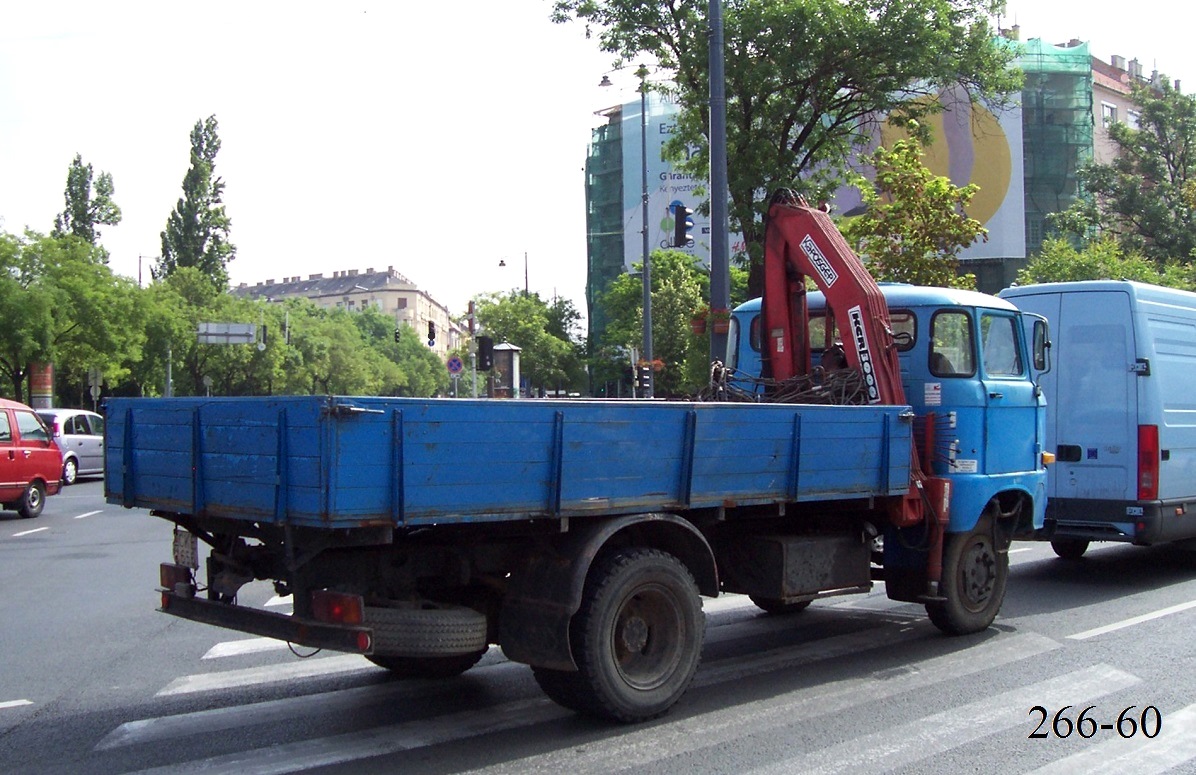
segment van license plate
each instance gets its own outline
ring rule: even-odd
[[[189,531],[176,530],[173,537],[173,554],[174,562],[178,565],[189,567],[194,570],[199,569],[198,560],[197,537]]]

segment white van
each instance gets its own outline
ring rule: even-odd
[[[1043,315],[1050,322],[1053,367],[1039,380],[1047,399],[1046,449],[1058,456],[1049,476],[1045,533],[1059,557],[1079,559],[1092,541],[1119,541],[1145,545],[1196,538],[1196,293],[1127,281],[1083,281],[1008,288],[998,294],[1023,310]]]

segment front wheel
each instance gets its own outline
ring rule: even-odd
[[[39,482],[31,482],[27,487],[18,508],[19,515],[24,518],[36,518],[41,514],[44,507],[45,495],[44,485]]]
[[[944,550],[941,592],[946,601],[927,604],[926,609],[932,623],[947,635],[960,635],[974,633],[985,629],[994,621],[1003,601],[1008,575],[1008,552],[998,550],[990,519],[982,518],[970,533],[948,535]]]
[[[677,558],[656,549],[624,549],[598,560],[588,575],[580,608],[573,618],[570,631],[578,672],[535,670],[536,679],[551,698],[574,711],[628,723],[650,719],[665,713],[687,690],[700,660],[704,623],[698,589],[689,571]]]
[[[1059,557],[1066,560],[1079,560],[1085,553],[1089,545],[1089,541],[1080,539],[1055,539],[1051,541],[1051,546],[1055,554]]]

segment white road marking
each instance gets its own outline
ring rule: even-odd
[[[184,676],[173,681],[160,691],[156,696],[168,696],[242,687],[267,683],[273,683],[302,678],[335,674],[375,668],[362,656],[349,654],[327,657],[312,658],[280,665],[222,672]]]
[[[0,709],[4,709],[25,706],[34,704],[30,700],[24,699],[19,700],[5,701],[0,701]]]
[[[1111,624],[1074,634],[1066,637],[1073,640],[1084,640],[1121,629],[1191,609],[1196,607],[1196,600],[1193,600],[1149,613],[1119,621]]]
[[[1100,664],[1008,691],[851,740],[809,752],[753,770],[753,775],[764,775],[801,772],[805,775],[819,775],[825,773],[880,773],[914,764],[932,756],[1002,731],[1027,724],[1026,710],[1046,697],[1066,697],[1076,703],[1086,702],[1141,683],[1141,679],[1111,666]]]
[[[1068,757],[1060,759],[1032,772],[1036,775],[1070,775],[1081,771],[1087,775],[1116,774],[1131,772],[1137,775],[1152,775],[1162,773],[1196,758],[1196,703],[1173,713],[1162,712],[1162,729],[1156,738],[1143,737],[1140,729],[1132,738],[1124,739],[1115,730],[1112,737]]]
[[[93,511],[82,514],[73,518],[77,520],[83,519],[102,513],[102,511],[98,510],[97,511]]]
[[[291,596],[282,597],[282,596],[275,595],[264,603],[264,607],[284,606],[291,605],[292,601]]]
[[[12,537],[21,537],[45,531],[50,529],[47,527],[41,527],[33,529],[16,533],[14,533]]]
[[[218,643],[202,656],[203,660],[282,650],[286,650],[288,646],[287,642],[271,638],[252,638]]]

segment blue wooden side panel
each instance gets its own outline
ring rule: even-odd
[[[909,484],[910,425],[898,419],[904,408],[654,402],[445,400],[356,397],[287,397],[227,399],[109,399],[106,494],[110,502],[178,512],[331,527],[384,523],[418,524],[563,516],[901,494]]]

